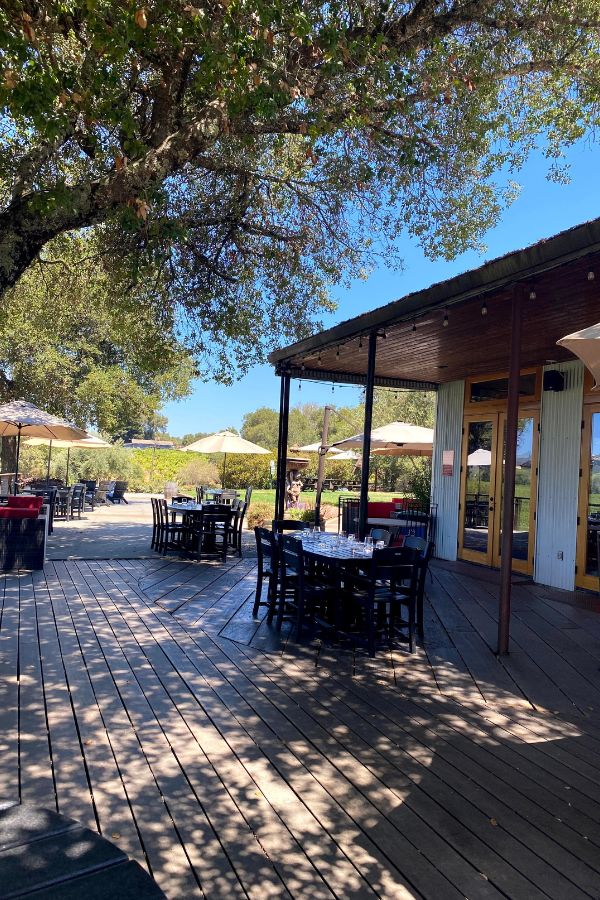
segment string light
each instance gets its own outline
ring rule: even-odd
[[[335,384],[336,383],[332,384],[332,386],[331,390],[332,394],[334,393],[335,389]]]
[[[587,275],[587,279],[588,281],[592,281],[595,280],[595,275],[594,271],[589,271]]]
[[[339,359],[340,355],[340,348],[338,344],[336,351],[336,358]]]
[[[413,334],[417,329],[416,322],[413,322],[412,329]]]
[[[302,388],[302,382],[303,381],[299,380],[298,387],[298,392],[301,392]]]
[[[531,290],[529,294],[529,299],[531,300],[535,300],[537,297],[536,291],[535,290]]]
[[[358,349],[361,350],[362,350],[363,346],[362,334],[359,338]]]
[[[322,359],[322,352],[323,351],[319,350],[318,355],[318,362],[321,363]]]
[[[484,300],[481,307],[481,314],[482,316],[486,316],[488,312],[487,304],[485,300]]]
[[[448,314],[447,309],[444,314],[443,323],[443,327],[448,327],[449,323]]]

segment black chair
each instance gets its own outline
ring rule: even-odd
[[[404,543],[404,547],[410,548],[416,550],[419,554],[417,561],[419,568],[419,576],[417,588],[417,624],[419,639],[424,640],[424,616],[423,612],[426,576],[428,571],[429,563],[432,557],[434,546],[433,542],[420,537],[412,536],[406,536]]]
[[[251,498],[253,489],[252,487],[247,487],[245,492],[245,496],[244,501],[247,508],[250,503]]]
[[[154,549],[162,553],[164,557],[169,549],[179,551],[186,548],[189,537],[189,531],[185,524],[181,522],[172,521],[169,516],[167,501],[163,499],[156,499],[157,527],[157,534],[154,540]]]
[[[230,539],[231,526],[233,514],[230,508],[220,509],[216,507],[203,508],[200,513],[192,518],[188,526],[188,533],[191,544],[199,560],[206,554],[211,555],[219,555],[225,563]]]
[[[92,511],[94,510],[95,504],[95,496],[97,484],[95,480],[89,480],[85,482],[84,507],[85,509],[85,504],[88,504]]]
[[[128,502],[124,496],[129,484],[125,481],[116,481],[113,490],[107,493],[107,499],[111,501],[114,504],[124,502],[126,505]]]
[[[72,514],[72,501],[73,487],[72,487],[58,491],[56,496],[55,513],[56,518],[70,519]]]
[[[365,560],[359,571],[349,574],[345,577],[343,594],[345,605],[354,607],[357,617],[364,619],[369,657],[374,657],[377,641],[377,631],[382,632],[390,645],[394,637],[408,643],[411,654],[416,648],[415,634],[418,584],[420,569],[418,562],[419,550],[407,547],[374,550],[371,560]],[[402,606],[407,608],[407,618],[403,619],[401,615]]]
[[[229,543],[230,547],[242,558],[242,535],[244,518],[246,513],[246,504],[241,501],[235,501],[235,507],[233,503],[232,508],[233,516],[230,530]]]
[[[258,615],[259,607],[264,606],[268,607],[267,622],[271,624],[275,610],[280,566],[279,555],[279,547],[273,532],[261,527],[254,528],[256,542],[258,567],[257,574],[257,584],[252,614],[254,618]],[[263,582],[266,578],[268,580],[267,597],[266,601],[261,601]]]
[[[373,527],[370,531],[370,535],[373,539],[373,542],[383,541],[385,546],[385,547],[389,546],[391,539],[391,533],[388,529],[381,527]]]
[[[299,520],[287,519],[278,520],[274,519],[272,522],[272,530],[277,533],[280,534],[286,531],[293,531],[310,530],[310,524]]]
[[[171,502],[180,503],[188,502],[194,500],[193,496],[181,494],[180,495],[176,495],[171,498]]]
[[[84,483],[78,483],[72,486],[70,513],[71,518],[75,518],[75,513],[80,520],[81,514],[84,509],[86,487]]]
[[[289,617],[296,623],[296,639],[300,640],[306,625],[310,623],[329,628],[337,622],[331,608],[336,609],[339,592],[339,569],[336,561],[328,560],[304,550],[301,540],[293,535],[279,534],[278,538],[280,558],[280,579],[277,600],[277,613],[276,626],[280,631],[284,617]]]

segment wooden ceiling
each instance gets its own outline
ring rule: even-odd
[[[376,378],[424,382],[443,383],[471,376],[505,372],[508,367],[511,320],[511,287],[504,286],[497,290],[489,290],[462,302],[451,303],[424,312],[421,317],[387,324],[379,330],[376,366]],[[556,345],[556,341],[567,334],[600,321],[600,253],[596,252],[582,258],[569,261],[526,282],[525,297],[533,290],[535,297],[524,301],[522,321],[521,364],[525,367],[573,359],[570,353]],[[289,357],[286,362],[293,375],[302,377],[303,371],[339,374],[342,382],[344,374],[366,376],[368,334],[351,338]],[[482,316],[482,305],[485,300],[487,314]],[[588,278],[590,271],[595,273],[594,281]]]

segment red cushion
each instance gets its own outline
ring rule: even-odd
[[[371,518],[390,518],[394,508],[394,503],[378,501],[377,502],[368,502],[368,517]]]
[[[9,508],[32,509],[39,511],[43,504],[44,500],[42,496],[30,495],[32,496],[17,495],[19,496],[9,496],[7,499],[7,505]]]
[[[38,518],[39,511],[36,509],[3,507],[0,510],[0,518],[15,519],[34,518]]]

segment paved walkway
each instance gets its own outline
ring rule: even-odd
[[[47,556],[48,560],[83,559],[116,559],[121,558],[136,559],[151,558],[156,555],[150,549],[152,529],[152,514],[149,494],[127,494],[128,503],[114,504],[108,503],[97,507],[92,511],[86,510],[81,518],[68,521],[56,520],[54,530],[48,541]]]

